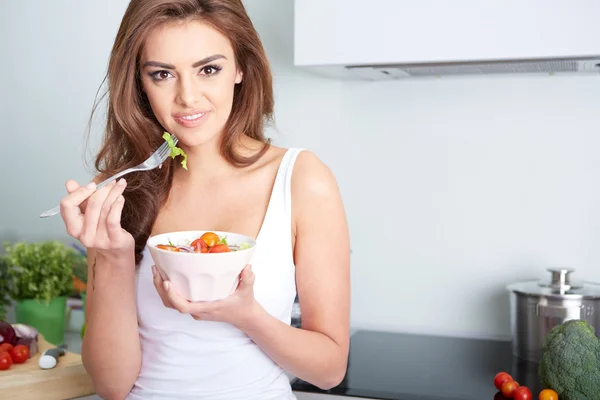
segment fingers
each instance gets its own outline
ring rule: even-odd
[[[108,195],[114,186],[114,183],[108,185],[97,191],[89,198],[85,213],[83,218],[84,220],[83,228],[79,240],[87,247],[97,247],[101,241],[106,241],[106,237],[96,239],[99,222],[100,214]]]
[[[106,227],[109,239],[117,241],[119,237],[119,235],[123,234],[123,230],[121,226],[121,218],[125,200],[123,196],[120,194],[113,204],[109,213],[106,220]]]
[[[117,240],[121,232],[120,217],[120,211],[123,209],[116,203],[120,198],[126,186],[126,182],[123,178],[118,181],[110,183],[111,189],[104,202],[100,213],[96,235],[100,241],[109,239],[112,241]],[[114,217],[115,212],[118,216],[118,218],[115,225]],[[109,222],[108,217],[113,213],[113,218]]]
[[[70,188],[75,190],[61,200],[60,205],[61,214],[66,226],[68,234],[76,238],[80,237],[84,224],[84,218],[79,207],[81,203],[90,197],[94,193],[96,186],[93,182],[85,186],[74,189],[76,182],[70,184]]]
[[[152,267],[153,277],[153,282],[156,289],[165,307],[172,308],[173,308],[168,298],[168,296],[165,291],[163,282],[165,282],[162,278],[158,272],[157,267],[153,265]]]
[[[77,190],[80,186],[76,181],[72,180],[68,180],[65,185],[68,193],[70,194]]]
[[[163,293],[166,295],[166,299],[168,303],[170,303],[172,307],[181,313],[191,313],[192,304],[181,296],[177,294],[175,290],[172,290],[172,286],[170,281],[163,281],[162,288]]]
[[[173,308],[183,314],[190,314],[194,319],[199,320],[204,319],[210,315],[212,315],[218,310],[221,303],[220,301],[204,302],[191,302],[180,295],[173,289],[170,281],[163,281],[161,291],[166,297],[165,302],[169,304]]]
[[[245,266],[240,275],[240,283],[239,287],[240,289],[247,288],[252,288],[254,284],[255,280],[255,275],[250,265],[249,264]]]

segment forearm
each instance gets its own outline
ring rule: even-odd
[[[339,384],[345,374],[347,363],[347,348],[322,333],[292,327],[271,316],[258,304],[252,317],[240,328],[267,354],[281,367],[295,376],[305,381],[309,382],[322,389],[328,389]]]
[[[108,262],[102,256],[97,255],[92,285],[93,297],[86,324],[86,331],[83,342],[82,355],[84,366],[92,378],[97,391],[103,398],[112,399],[122,398],[132,387],[139,373],[141,361],[141,354],[139,332],[137,322],[135,291],[135,272],[133,253],[130,259],[123,262],[118,265]]]

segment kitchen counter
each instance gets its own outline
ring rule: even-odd
[[[507,371],[523,386],[527,386],[532,392],[534,399],[543,388],[537,376],[537,364],[524,361],[512,356],[510,341],[488,340],[431,336],[359,330],[351,338],[349,361],[347,373],[342,383],[333,389],[325,391],[301,380],[295,379],[292,384],[293,390],[300,394],[326,394],[358,398],[401,400],[493,400],[497,392],[493,384],[493,377],[500,371]],[[329,399],[322,395],[317,397],[297,397],[304,399]]]
[[[528,387],[536,398],[542,387],[537,375],[537,364],[520,360],[512,356],[510,341],[457,338],[360,330],[352,333],[348,369],[342,384],[328,391],[321,390],[308,383],[290,376],[293,390],[299,400],[331,400],[347,398],[402,400],[493,400],[497,391],[493,385],[493,379],[496,373],[503,371],[509,372],[520,384]],[[76,351],[80,348],[80,341],[76,334],[68,337],[69,348]],[[77,400],[101,400],[98,396],[93,395],[80,398]]]

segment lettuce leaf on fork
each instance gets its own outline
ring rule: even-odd
[[[171,158],[175,159],[175,157],[180,155],[183,157],[182,164],[183,168],[187,170],[187,156],[184,151],[180,148],[175,146],[174,142],[171,136],[168,132],[164,132],[163,138],[168,144],[171,150],[170,154]]]

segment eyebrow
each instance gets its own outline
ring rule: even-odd
[[[194,68],[207,64],[218,59],[228,59],[223,55],[217,54],[205,58],[194,63],[192,66]],[[175,66],[168,64],[155,61],[149,61],[144,63],[144,67],[155,67],[173,70],[175,69]]]

